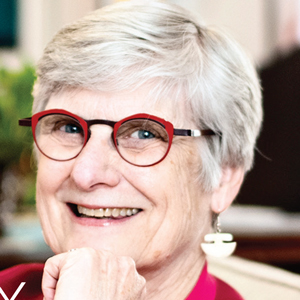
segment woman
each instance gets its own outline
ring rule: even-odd
[[[203,26],[188,12],[179,7],[155,2],[144,3],[124,2],[97,11],[60,31],[48,45],[38,67],[38,78],[34,91],[33,118],[19,121],[21,125],[32,126],[36,145],[37,175],[37,208],[46,241],[56,255],[48,260],[45,266],[31,266],[33,270],[22,268],[22,274],[43,273],[42,287],[45,300],[57,299],[242,299],[237,292],[223,282],[207,273],[205,255],[200,246],[206,234],[210,232],[213,216],[222,212],[231,204],[238,192],[245,174],[251,167],[255,142],[261,123],[260,89],[256,74],[250,62],[229,38]],[[33,286],[27,281],[21,293]],[[42,299],[41,291],[37,290],[35,299]],[[30,280],[24,274],[23,281]]]

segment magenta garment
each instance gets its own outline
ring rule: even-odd
[[[43,297],[41,289],[41,283],[44,265],[42,264],[21,264],[0,272],[0,286],[8,298],[11,299],[11,298],[21,283],[22,282],[26,282],[26,283],[16,298],[16,300],[43,300]],[[193,290],[185,300],[243,300],[243,298],[232,288],[227,284],[207,272],[207,265],[206,263],[198,281]],[[1,293],[0,295],[0,299],[2,299]]]
[[[22,282],[26,282],[24,286],[19,293],[15,299],[18,300],[43,300],[43,297],[41,289],[41,284],[44,265],[35,263],[37,264],[23,264],[15,266],[0,272],[0,286],[6,295],[8,299],[11,299],[17,289]],[[2,297],[0,293],[0,299],[2,300]]]
[[[216,277],[215,277],[208,273],[207,268],[207,262],[203,269],[199,279],[194,288],[190,294],[185,300],[243,300],[243,298],[231,287],[228,284]]]

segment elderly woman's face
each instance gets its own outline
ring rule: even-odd
[[[198,157],[195,138],[175,136],[168,156],[159,164],[149,167],[140,167],[132,165],[122,159],[116,150],[111,140],[111,127],[104,125],[92,125],[92,135],[86,146],[77,158],[67,161],[54,161],[40,154],[38,156],[37,195],[37,206],[46,241],[55,253],[59,253],[73,248],[84,247],[109,250],[118,255],[129,255],[136,261],[138,268],[163,264],[164,258],[175,259],[182,255],[199,253],[201,238],[209,228],[210,196],[201,192],[201,186],[196,180],[201,162]],[[85,119],[104,119],[116,121],[137,113],[148,113],[165,119],[173,123],[175,128],[197,129],[189,119],[183,105],[174,109],[171,99],[165,97],[156,105],[147,100],[148,88],[143,88],[134,92],[117,94],[76,90],[65,92],[51,97],[45,109],[64,109]],[[102,218],[88,217],[96,211],[102,209],[129,209],[131,216]],[[78,213],[78,207],[83,214]]]

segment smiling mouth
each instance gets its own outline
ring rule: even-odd
[[[85,218],[106,219],[116,219],[127,218],[133,216],[137,214],[141,211],[141,209],[135,208],[105,208],[91,209],[80,205],[70,204],[69,205],[74,214],[78,217]]]

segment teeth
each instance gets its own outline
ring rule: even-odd
[[[107,208],[93,209],[89,209],[85,207],[78,205],[77,206],[78,212],[82,215],[84,216],[102,218],[107,218],[111,217],[115,218],[122,217],[131,216],[137,214],[140,210],[136,208]]]
[[[118,217],[120,214],[120,209],[115,208],[114,210],[113,208],[112,215],[114,217]]]
[[[94,210],[95,212],[95,216],[98,217],[103,217],[104,215],[104,210],[105,209],[102,208]],[[79,205],[78,207],[80,207]]]
[[[112,214],[112,210],[108,208],[105,210],[105,212],[104,216],[106,217],[110,217]]]
[[[120,215],[123,217],[127,216],[126,215],[127,210],[124,208],[122,210],[121,208]]]

